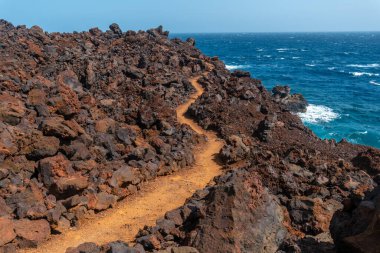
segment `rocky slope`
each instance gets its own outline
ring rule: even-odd
[[[146,31],[122,33],[116,24],[111,25],[110,30],[103,32],[96,28],[88,32],[68,34],[46,33],[37,26],[28,29],[23,26],[16,27],[1,19],[0,24],[0,221],[0,247],[9,248],[34,246],[48,238],[51,233],[61,233],[72,226],[76,226],[82,217],[111,207],[118,201],[138,190],[142,182],[185,168],[193,163],[192,146],[203,139],[188,127],[177,122],[175,111],[178,105],[184,102],[193,89],[189,81],[190,77],[202,73],[206,68],[205,62],[210,60],[193,47],[192,41],[169,40],[166,32],[159,28]]]
[[[0,249],[10,252],[23,247],[32,247],[49,238],[50,233],[63,233],[67,229],[78,224],[83,217],[113,206],[119,200],[138,191],[142,182],[177,171],[194,163],[193,149],[195,143],[206,141],[189,127],[178,123],[175,113],[177,106],[187,100],[194,89],[189,81],[193,76],[206,75],[199,80],[206,92],[187,111],[204,129],[216,131],[227,143],[221,150],[219,156],[225,167],[225,173],[214,180],[214,184],[198,192],[181,207],[166,214],[155,226],[143,228],[137,236],[135,250],[120,242],[101,246],[86,244],[67,252],[139,252],[160,250],[164,252],[328,252],[351,250],[355,252],[378,252],[374,238],[378,238],[378,198],[373,197],[380,175],[380,150],[342,142],[320,140],[289,110],[302,111],[307,104],[301,95],[290,95],[288,87],[279,87],[270,94],[260,82],[241,70],[230,73],[219,59],[206,57],[194,47],[194,40],[190,39],[185,42],[175,39],[170,40],[161,27],[143,32],[124,32],[114,23],[106,33],[95,28],[87,32],[69,34],[45,33],[38,27],[14,26],[2,19],[0,26]],[[349,230],[342,232],[343,224],[349,224]]]
[[[288,110],[294,108],[297,112],[305,103],[302,98],[294,99],[295,103],[289,109],[289,104],[280,99],[276,90],[271,94],[263,87],[260,81],[250,78],[249,73],[238,71],[231,74],[226,71],[222,63],[217,62],[213,71],[201,81],[206,91],[190,109],[189,115],[196,119],[204,128],[217,131],[227,143],[220,153],[220,159],[225,162],[226,175],[215,180],[215,185],[194,196],[181,208],[174,211],[177,215],[167,214],[165,221],[159,220],[156,227],[145,228],[137,237],[137,241],[147,246],[147,250],[154,250],[154,246],[148,242],[158,240],[162,244],[154,244],[160,248],[164,248],[168,245],[186,245],[196,247],[202,252],[216,252],[213,250],[229,252],[347,252],[340,242],[342,234],[333,232],[335,246],[330,235],[330,223],[339,211],[360,206],[359,201],[365,198],[367,193],[377,187],[379,175],[379,150],[363,146],[350,144],[343,140],[339,143],[320,139],[304,126],[298,117]],[[364,250],[362,241],[352,252],[378,252],[378,248],[372,241]],[[369,226],[368,221],[362,230],[356,231],[357,223],[351,222],[352,232],[347,232],[346,236],[357,234]],[[375,228],[368,228],[372,232],[371,236],[376,237],[376,214],[371,221]],[[364,214],[356,210],[354,220],[359,222]],[[249,180],[246,175],[256,175]],[[167,228],[170,223],[172,231]],[[359,240],[357,236],[351,240]]]

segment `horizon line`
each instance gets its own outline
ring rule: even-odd
[[[262,31],[242,32],[233,32],[229,31],[225,32],[170,32],[170,30],[169,29],[170,34],[258,34],[263,33],[261,34],[270,33],[380,33],[380,30],[374,31],[369,30],[367,31],[354,31],[356,30],[351,31],[347,30],[348,31]]]

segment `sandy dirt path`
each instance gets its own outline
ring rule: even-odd
[[[161,177],[149,182],[145,183],[140,191],[132,196],[118,203],[116,207],[100,213],[82,222],[80,226],[74,230],[70,230],[60,235],[53,235],[50,240],[35,249],[24,250],[18,252],[29,253],[64,253],[68,247],[73,247],[85,242],[94,242],[98,244],[103,244],[118,240],[122,240],[128,242],[132,242],[139,229],[144,227],[144,225],[153,226],[156,220],[164,216],[165,213],[180,206],[198,189],[204,188],[215,176],[219,175],[221,171],[221,167],[215,160],[215,156],[223,146],[223,142],[217,138],[215,133],[203,130],[199,125],[192,120],[183,116],[189,107],[204,91],[198,82],[196,77],[190,81],[197,91],[195,92],[185,104],[181,105],[177,108],[177,115],[179,122],[191,126],[193,130],[200,134],[206,135],[208,140],[206,144],[201,145],[195,149],[196,164],[190,169],[181,171],[169,176]]]

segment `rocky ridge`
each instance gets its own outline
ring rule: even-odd
[[[86,32],[69,34],[47,33],[37,26],[28,29],[24,26],[15,27],[6,21],[0,20],[0,199],[1,237],[0,248],[11,250],[21,247],[34,247],[49,237],[51,233],[61,233],[73,226],[77,226],[82,218],[114,206],[116,202],[139,190],[141,183],[186,168],[194,162],[192,147],[204,139],[187,126],[179,124],[175,116],[175,108],[185,101],[193,90],[188,77],[202,73],[207,67],[204,62],[209,60],[189,43],[167,39],[168,33],[160,28],[136,32],[122,32],[116,24],[110,25],[110,30],[103,32],[96,28]]]

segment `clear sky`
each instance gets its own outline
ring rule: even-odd
[[[25,24],[29,27],[33,25],[38,25],[50,32],[55,31],[66,32],[87,30],[96,26],[104,30],[108,28],[109,24],[116,22],[125,30],[147,29],[161,25],[166,29],[175,33],[198,32],[269,32],[332,31],[380,31],[380,0],[38,0],[0,0],[0,17],[11,22],[15,25]]]

